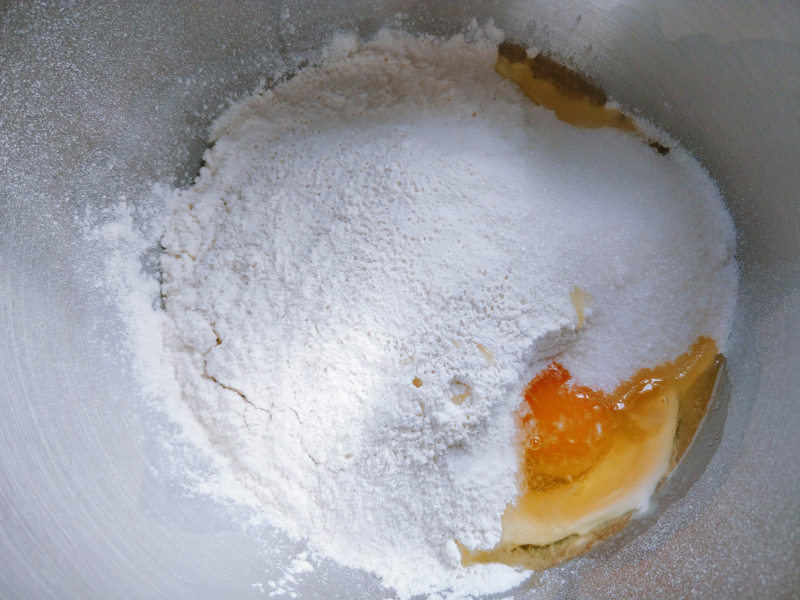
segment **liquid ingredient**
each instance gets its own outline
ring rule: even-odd
[[[519,45],[506,42],[500,45],[495,70],[502,76],[516,83],[529,99],[536,104],[553,110],[559,119],[574,126],[591,129],[609,127],[631,132],[639,132],[658,153],[665,155],[669,152],[669,147],[656,140],[650,139],[640,132],[633,120],[619,110],[608,106],[608,99],[604,91],[578,73],[550,58],[540,54],[530,57],[526,49]]]
[[[524,47],[508,42],[501,44],[495,68],[499,74],[515,82],[533,103],[555,111],[559,119],[574,126],[585,128],[613,127],[625,131],[637,131],[633,121],[619,110],[607,107],[607,97],[603,91],[583,77],[559,63],[541,54],[537,54],[531,58]]]
[[[577,329],[581,329],[584,325],[586,320],[586,311],[592,300],[592,296],[584,290],[576,286],[574,287],[570,293],[570,300],[575,310],[578,319],[576,327]]]
[[[610,394],[584,386],[569,384],[571,376],[564,367],[554,362],[536,376],[525,389],[523,410],[520,416],[522,434],[524,495],[537,493],[559,485],[568,485],[591,469],[612,447],[642,441],[643,433],[649,429],[643,423],[659,420],[646,418],[651,407],[642,408],[652,398],[664,399],[664,404],[683,398],[687,403],[686,393],[707,370],[715,367],[716,347],[712,339],[700,338],[689,351],[670,363],[651,369],[643,369]],[[670,449],[674,437],[670,436]]]
[[[531,568],[543,568],[589,548],[595,532],[597,538],[608,535],[611,522],[645,507],[657,484],[676,464],[694,434],[715,385],[722,364],[713,340],[701,337],[689,351],[671,362],[652,369],[642,369],[611,394],[568,383],[571,375],[561,366],[554,362],[535,377],[525,389],[525,402],[519,416],[522,459],[522,491],[516,503],[508,508],[503,517],[502,542],[491,552],[465,552],[465,563],[498,561]],[[571,553],[546,547],[568,538],[574,536]],[[682,431],[676,435],[680,422]]]

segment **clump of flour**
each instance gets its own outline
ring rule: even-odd
[[[659,364],[685,351],[698,335],[709,335],[724,347],[731,318],[736,281],[732,224],[716,189],[700,166],[679,147],[663,158],[634,137],[614,130],[576,130],[528,101],[516,87],[493,72],[498,40],[486,34],[443,41],[384,31],[368,44],[346,36],[331,46],[322,64],[234,106],[217,121],[201,172],[192,188],[171,193],[161,258],[165,358],[174,369],[184,413],[241,486],[261,504],[270,522],[342,564],[375,572],[401,596],[452,589],[467,592],[499,592],[520,582],[526,574],[501,565],[462,568],[455,540],[471,548],[490,548],[500,539],[500,514],[517,493],[514,410],[529,376],[556,355],[581,383],[609,389],[641,367]],[[592,297],[582,328],[569,296],[577,286]]]

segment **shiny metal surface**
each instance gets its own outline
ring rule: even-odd
[[[440,34],[456,32],[471,20],[491,18],[515,40],[552,50],[598,81],[616,99],[658,123],[695,153],[721,184],[740,232],[741,296],[729,361],[731,398],[714,413],[680,475],[664,491],[654,513],[590,555],[535,578],[514,597],[798,597],[800,590],[800,258],[800,12],[798,2],[581,0],[438,3],[392,0],[384,2],[228,2],[0,3],[0,531],[0,598],[256,598],[266,596],[258,585],[282,576],[281,556],[297,546],[262,528],[243,530],[237,511],[185,493],[172,471],[175,448],[164,448],[158,433],[168,426],[139,396],[123,344],[121,315],[94,287],[100,262],[81,237],[81,220],[87,209],[99,209],[123,195],[135,202],[154,182],[185,184],[197,168],[207,126],[228,102],[309,59],[336,31],[356,29],[366,35],[385,25]],[[324,563],[294,589],[303,598],[384,598],[375,579]]]

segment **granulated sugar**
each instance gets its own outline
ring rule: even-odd
[[[165,361],[174,368],[183,410],[176,419],[202,431],[203,444],[223,462],[237,487],[214,489],[219,496],[250,494],[275,526],[307,542],[310,551],[377,574],[401,596],[452,589],[455,594],[502,592],[528,575],[503,565],[462,568],[455,540],[470,548],[491,548],[500,538],[502,511],[518,492],[514,412],[529,377],[556,355],[580,383],[609,390],[639,368],[660,364],[685,351],[698,335],[713,337],[724,352],[735,296],[734,232],[720,195],[704,170],[679,146],[663,158],[632,135],[616,131],[575,129],[528,101],[516,87],[493,72],[499,32],[485,31],[444,41],[384,32],[367,44],[345,36],[333,43],[322,64],[233,107],[217,121],[203,169],[191,189],[172,192],[162,243]],[[577,287],[590,299],[583,325],[570,299]]]

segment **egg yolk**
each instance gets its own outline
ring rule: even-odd
[[[606,450],[612,435],[620,426],[620,410],[623,405],[604,393],[584,386],[569,385],[570,373],[559,363],[553,362],[533,379],[525,389],[523,406],[520,417],[525,453],[526,480],[534,487],[545,486],[550,479],[563,479],[568,481],[580,475],[593,465]]]
[[[524,400],[518,414],[523,470],[524,493],[534,493],[557,484],[569,484],[592,468],[617,444],[638,444],[649,427],[644,427],[648,420],[658,418],[658,410],[650,410],[644,400],[674,392],[681,400],[681,422],[699,421],[711,392],[707,383],[696,390],[694,384],[706,372],[715,373],[716,344],[710,338],[700,337],[687,352],[672,362],[648,369],[643,369],[610,393],[570,383],[570,372],[556,361],[552,363],[536,375],[524,389]],[[682,440],[679,450],[684,451],[687,443]]]

